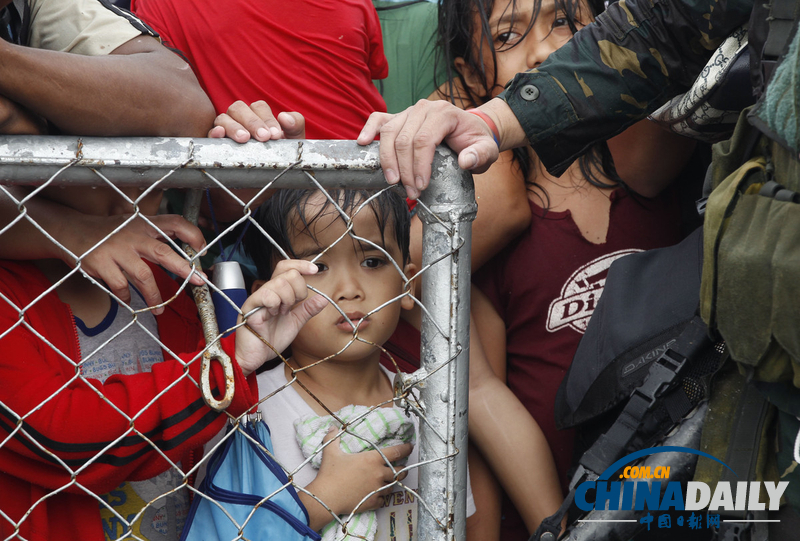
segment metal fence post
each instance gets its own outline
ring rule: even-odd
[[[477,211],[471,174],[459,169],[456,156],[450,151],[441,148],[437,151],[430,187],[422,194],[421,201],[425,207],[419,213],[423,223],[423,267],[432,266],[423,273],[422,298],[426,308],[422,326],[422,368],[425,378],[421,386],[421,398],[429,423],[420,423],[421,450],[420,492],[431,506],[432,514],[420,513],[420,530],[431,540],[466,540],[467,427],[470,300],[470,267],[471,225]],[[442,468],[441,457],[448,457]]]

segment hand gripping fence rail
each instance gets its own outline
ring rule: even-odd
[[[236,188],[255,188],[261,196],[267,189],[296,188],[325,190],[337,188],[389,189],[380,168],[377,143],[363,148],[350,141],[277,141],[239,145],[228,140],[176,138],[80,138],[61,136],[0,136],[0,200],[13,200],[17,210],[7,206],[0,217],[0,244],[18,223],[31,224],[72,259],[70,275],[84,273],[81,261],[134,219],[144,219],[153,229],[159,227],[138,208],[148,194],[174,188],[194,193],[207,188],[223,193],[242,208],[242,215],[217,235],[230,240],[246,222],[253,228],[251,201],[240,200]],[[423,224],[422,262],[415,276],[404,276],[400,267],[394,265],[406,284],[413,278],[423,292],[413,300],[421,309],[421,368],[416,372],[397,375],[394,381],[395,403],[419,418],[418,461],[404,465],[403,470],[419,470],[418,489],[408,491],[417,504],[416,530],[407,534],[408,539],[441,540],[464,540],[467,485],[466,472],[471,224],[476,211],[471,175],[460,170],[453,152],[441,146],[434,157],[432,183],[420,198],[416,211]],[[63,485],[19,495],[31,499],[28,510],[11,516],[0,507],[0,539],[24,539],[25,521],[34,521],[36,512],[70,492],[93,498],[104,513],[104,527],[111,538],[141,539],[147,536],[130,533],[131,524],[149,515],[147,510],[166,498],[163,494],[148,495],[142,508],[130,516],[108,504],[108,487],[99,495],[85,479],[123,444],[135,439],[145,444],[144,452],[179,477],[176,490],[202,497],[191,483],[194,475],[204,470],[203,462],[222,442],[206,446],[205,458],[197,464],[182,464],[168,457],[155,435],[136,427],[148,417],[147,410],[188,380],[198,388],[209,407],[222,410],[228,404],[216,402],[204,373],[198,382],[189,369],[209,356],[211,363],[220,362],[216,323],[205,329],[206,349],[188,360],[177,356],[149,331],[164,352],[164,360],[183,362],[183,374],[134,412],[124,411],[100,392],[102,385],[86,385],[87,360],[123,332],[111,337],[79,361],[69,360],[31,320],[38,304],[68,278],[64,277],[44,292],[20,305],[15,291],[0,290],[0,352],[17,334],[26,332],[73,366],[75,373],[43,395],[41,402],[22,409],[18,391],[0,380],[0,479],[22,478],[24,484],[41,478],[24,470],[38,460],[51,471],[60,470]],[[28,206],[47,187],[109,187],[124,198],[127,187],[145,191],[140,195],[128,200],[134,214],[85,252],[73,254],[58,240],[65,237],[38,224]],[[78,461],[56,449],[52,439],[38,431],[40,418],[63,403],[62,395],[81,383],[95,391],[102,407],[116,411],[125,421],[121,432],[95,449],[95,455]],[[130,311],[132,327],[148,308],[136,308],[120,302],[121,309]],[[314,496],[345,529],[354,514],[337,517],[324,503]],[[26,454],[22,470],[16,471],[14,453]],[[197,270],[203,254],[184,255]],[[4,351],[2,363],[25,362]],[[247,415],[236,417],[226,412],[234,429]],[[181,247],[160,232],[177,253]],[[349,222],[348,235],[358,240]],[[290,479],[303,465],[287,472]],[[95,285],[106,290],[101,282],[89,278]],[[84,418],[89,422],[94,412],[87,411]],[[175,300],[163,298],[164,306]]]

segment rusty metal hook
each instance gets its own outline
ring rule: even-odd
[[[225,409],[231,404],[234,393],[234,374],[232,362],[230,358],[221,347],[219,341],[220,336],[213,303],[207,283],[200,286],[191,286],[192,292],[199,314],[207,347],[202,356],[200,384],[203,398],[206,404],[217,412]],[[225,391],[222,399],[218,400],[214,397],[211,389],[210,374],[211,362],[215,360],[220,363],[224,371],[225,383]],[[203,190],[192,190],[187,193],[183,217],[193,224],[197,223]],[[197,255],[196,251],[187,244],[183,244],[183,248],[187,255],[194,260]],[[193,261],[193,268],[197,263]]]

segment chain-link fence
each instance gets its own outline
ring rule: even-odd
[[[358,147],[354,142],[288,141],[239,145],[227,140],[126,138],[0,137],[0,197],[14,202],[3,211],[8,224],[0,230],[0,250],[23,258],[61,254],[60,261],[0,262],[0,486],[0,539],[59,538],[58,531],[99,532],[111,539],[174,539],[188,518],[190,500],[204,499],[225,512],[225,506],[197,488],[211,457],[248,424],[248,410],[255,398],[272,429],[273,456],[287,475],[284,482],[249,505],[258,510],[290,487],[325,507],[334,525],[325,536],[373,539],[374,529],[364,529],[362,508],[377,491],[365,496],[346,513],[309,488],[307,470],[322,451],[316,445],[294,461],[283,449],[304,450],[301,439],[318,436],[332,417],[337,443],[348,437],[368,450],[409,439],[366,431],[372,415],[394,405],[400,424],[418,427],[415,452],[406,463],[392,463],[390,481],[380,488],[378,534],[380,539],[465,539],[467,370],[469,315],[469,251],[475,207],[471,178],[459,170],[453,154],[444,148],[437,152],[431,185],[414,210],[423,223],[422,260],[412,272],[389,251],[391,220],[383,222],[377,238],[368,231],[387,188],[379,166],[377,145]],[[185,258],[201,269],[201,257],[216,248],[218,260],[239,258],[241,239],[258,239],[284,259],[292,254],[254,218],[257,205],[278,188],[316,190],[303,204],[329,209],[324,225],[309,225],[304,233],[315,242],[330,237],[330,243],[300,255],[328,270],[326,259],[344,247],[361,254],[360,266],[383,268],[382,284],[398,282],[398,293],[367,309],[353,311],[342,294],[308,276],[309,288],[325,297],[336,312],[335,328],[347,337],[343,346],[301,366],[261,336],[260,341],[280,355],[258,377],[260,397],[230,365],[236,337],[222,339],[208,297],[217,293],[234,308],[242,302],[208,280],[204,288],[190,286],[187,279],[170,282],[154,268],[163,299],[157,318],[135,287],[125,302],[97,277],[103,274],[88,259],[130,227],[143,225],[179,253],[186,254],[160,220],[149,215],[165,189],[195,217],[203,198],[212,194],[239,212],[233,221],[219,221],[213,202],[202,214],[215,231],[201,255],[189,249]],[[348,413],[309,375],[319,367],[344,365],[349,351],[358,349],[371,358],[378,353],[394,373],[392,397]],[[42,225],[28,209],[35,200],[57,199],[78,208],[92,204],[101,192],[111,193],[117,205],[104,214],[126,211],[111,231],[80,243],[68,243],[71,214]],[[398,372],[396,334],[385,344],[372,337],[380,319],[392,321],[401,303],[421,312],[420,369],[409,373]],[[291,404],[315,413],[290,426],[291,437],[277,428]],[[255,513],[252,509],[243,522],[234,521],[240,539],[271,539],[269,531],[247,536],[244,528]],[[248,310],[235,332],[251,332],[258,310]],[[342,188],[371,190],[349,203],[333,190]],[[25,228],[31,231],[32,246],[12,238]],[[205,321],[200,326],[190,289]],[[315,337],[325,345],[325,331]],[[56,248],[41,250],[38,242]]]

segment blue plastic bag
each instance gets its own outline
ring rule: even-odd
[[[250,439],[258,442],[271,453],[273,452],[269,430],[260,417],[241,426],[210,458],[206,475],[198,490],[208,498],[197,493],[194,497],[180,541],[228,541],[240,539],[240,526],[244,525],[241,537],[252,541],[263,540],[298,541],[308,540],[319,541],[321,537],[308,526],[308,514],[292,485],[286,486],[288,478],[280,466],[261,448]],[[214,501],[220,504],[237,523],[236,525]],[[262,502],[263,498],[278,491],[270,499]]]

